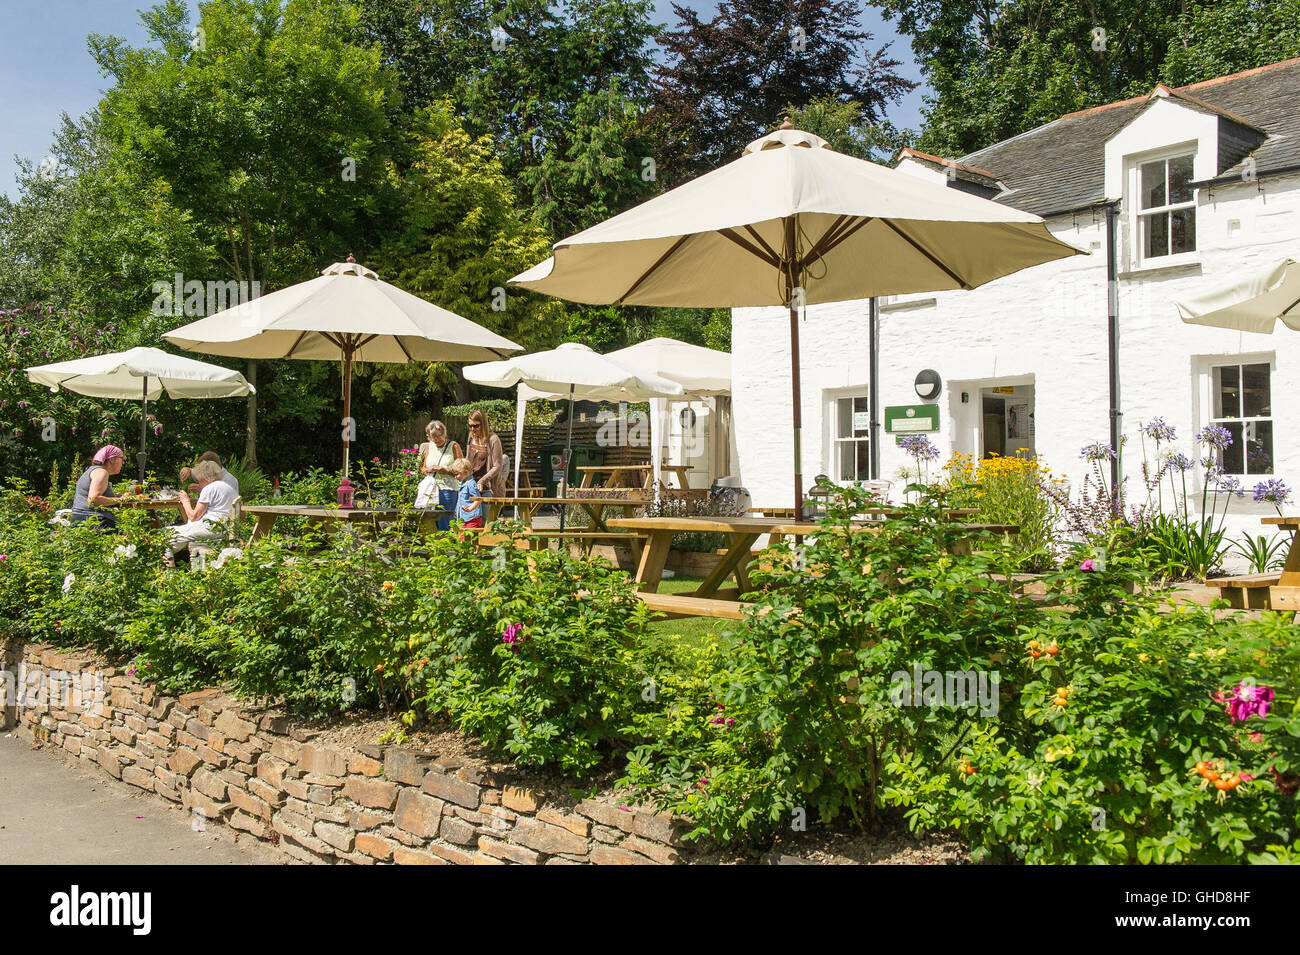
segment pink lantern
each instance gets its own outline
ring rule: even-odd
[[[339,509],[352,509],[354,506],[354,489],[346,476],[341,481],[337,494],[338,494]]]

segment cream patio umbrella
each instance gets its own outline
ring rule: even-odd
[[[681,395],[683,391],[681,384],[650,374],[635,372],[579,343],[564,343],[554,349],[498,361],[463,367],[462,372],[467,381],[490,387],[507,388],[518,386],[517,437],[515,460],[515,486],[518,487],[521,424],[526,401],[535,398],[561,399],[567,395],[569,403],[568,432],[561,479],[561,498],[567,497],[568,464],[571,459],[575,395],[590,400],[617,401],[633,401]],[[564,511],[561,507],[561,530],[564,526]]]
[[[511,280],[513,284],[577,302],[699,307],[785,306],[789,308],[792,374],[794,484],[796,507],[802,506],[802,488],[798,310],[800,306],[892,294],[973,288],[1020,269],[1083,252],[1054,238],[1040,217],[831,150],[822,138],[793,128],[788,121],[779,130],[752,142],[739,159],[554,245],[554,256]]]
[[[341,361],[344,414],[344,476],[348,476],[350,444],[356,428],[351,415],[351,374],[354,361],[399,363],[416,362],[461,362],[497,358],[522,350],[517,344],[463,317],[379,279],[376,273],[349,258],[347,262],[330,265],[316,278],[284,288],[198,320],[163,336],[186,350],[246,358],[281,358]]]
[[[1278,320],[1294,331],[1300,331],[1300,265],[1294,259],[1284,259],[1225,284],[1208,290],[1200,295],[1175,304],[1183,322],[1265,334],[1272,333]]]
[[[137,457],[140,481],[144,480],[147,457],[147,408],[149,400],[155,400],[164,393],[174,398],[216,398],[245,396],[255,392],[254,387],[237,371],[147,347],[139,347],[120,352],[26,368],[29,381],[47,386],[55,393],[61,388],[91,397],[142,400],[140,447]]]
[[[731,357],[729,353],[660,336],[608,353],[608,357],[635,371],[651,373],[681,384],[686,398],[705,398],[731,395]],[[653,477],[656,500],[659,494],[662,460],[664,399],[651,397],[651,434]]]

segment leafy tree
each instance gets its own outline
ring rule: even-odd
[[[826,140],[830,148],[842,153],[875,162],[886,163],[891,161],[900,149],[907,145],[911,134],[906,131],[900,131],[889,121],[873,122],[868,118],[862,105],[854,101],[842,102],[830,97],[814,99],[804,107],[789,106],[787,110],[793,124],[798,128],[817,135]]]
[[[1066,113],[1149,92],[1159,82],[1179,85],[1300,54],[1296,0],[1090,0],[1082,4],[1067,0],[871,0],[908,37],[934,95],[928,99],[920,148],[943,155],[962,155],[1050,121]]]
[[[555,238],[578,231],[652,194],[655,180],[641,178],[641,158],[650,156],[640,118],[649,101],[651,44],[658,30],[648,19],[652,8],[648,0],[567,0],[555,5],[541,0],[364,0],[362,21],[368,36],[380,44],[385,60],[399,73],[408,114],[450,96],[472,136],[489,135],[521,202],[537,216]]]
[[[549,255],[549,241],[541,226],[524,218],[516,208],[514,191],[487,137],[471,138],[447,101],[420,111],[416,116],[401,182],[397,186],[403,217],[375,251],[373,266],[389,281],[510,338],[530,350],[558,344],[562,302],[506,288],[508,279]],[[420,381],[433,388],[455,385],[460,379],[444,367],[376,366],[372,371],[376,396],[388,394],[399,382],[409,387]],[[456,386],[462,398],[466,389]]]
[[[207,245],[215,252],[221,279],[264,282],[271,289],[316,272],[321,250],[347,251],[364,234],[368,216],[379,210],[375,187],[388,179],[387,103],[395,94],[395,78],[380,64],[378,50],[351,41],[360,37],[356,7],[344,0],[210,0],[202,5],[200,22],[192,32],[187,7],[180,0],[170,0],[142,14],[152,45],[134,50],[119,38],[92,35],[91,51],[103,72],[115,81],[101,104],[105,134],[140,178],[164,184],[176,205],[192,218]]]
[[[1189,10],[1181,25],[1184,31],[1183,42],[1171,45],[1162,69],[1163,81],[1171,85],[1185,85],[1295,57],[1300,55],[1300,0],[1226,0],[1213,4],[1201,4]]]
[[[673,4],[680,25],[662,38],[667,60],[656,69],[652,119],[663,126],[661,173],[675,184],[736,158],[747,142],[774,129],[788,105],[801,107],[823,98],[860,103],[861,116],[870,123],[882,120],[886,107],[915,86],[895,72],[900,62],[889,57],[887,44],[871,51],[872,35],[861,28],[859,8],[845,0],[782,0],[776,4],[759,0],[723,0],[714,19],[705,22],[692,9]]]

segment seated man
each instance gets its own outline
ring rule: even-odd
[[[232,487],[236,494],[240,493],[238,480],[223,466],[219,455],[215,451],[207,450],[198,458],[196,463],[204,461],[211,461],[216,463],[220,469],[221,475],[219,479]],[[182,468],[179,476],[182,483],[193,481],[193,470],[189,468]],[[191,494],[196,494],[200,491],[197,485],[191,484],[189,489]]]
[[[223,534],[221,527],[213,527],[217,522],[230,519],[233,514],[233,508],[238,495],[232,487],[220,479],[222,470],[218,464],[209,460],[200,460],[191,471],[199,489],[197,504],[191,504],[188,494],[182,490],[178,497],[186,523],[172,529],[172,546],[175,551],[188,550],[190,543],[222,538]]]

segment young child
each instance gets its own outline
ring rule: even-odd
[[[473,466],[467,458],[457,458],[451,465],[449,469],[459,483],[455,512],[455,518],[461,521],[464,528],[483,528],[482,504],[472,499],[480,495],[479,488],[473,474]]]

